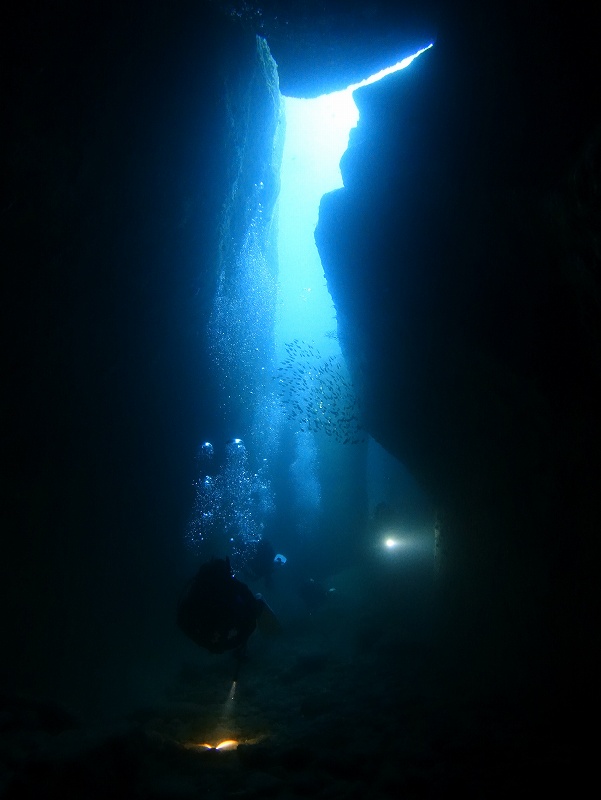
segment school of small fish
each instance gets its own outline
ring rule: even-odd
[[[286,356],[277,368],[276,374],[271,376],[277,387],[277,392],[288,419],[303,431],[322,432],[342,444],[356,444],[365,441],[365,435],[360,423],[357,401],[342,356],[323,358],[315,346],[302,340],[296,339],[285,344]]]

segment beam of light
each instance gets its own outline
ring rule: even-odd
[[[433,42],[412,55],[405,58],[393,65],[380,71],[369,77],[347,88],[353,91],[358,88],[366,86],[377,82],[387,76],[403,69],[410,65],[412,61],[424,52],[433,47]]]
[[[226,750],[236,749],[239,743],[238,739],[226,738],[233,727],[233,714],[237,683],[234,679],[229,687],[227,695],[222,707],[218,722],[211,737],[218,744],[202,743],[191,743],[185,746],[191,749]]]
[[[231,685],[227,694],[227,698],[223,706],[223,717],[228,716],[232,713],[234,702],[236,695],[236,681],[232,681],[232,685]]]
[[[227,750],[236,749],[238,746],[238,740],[229,739],[223,741],[216,745],[215,750]]]
[[[381,553],[385,553],[390,558],[398,556],[403,552],[403,558],[407,557],[416,558],[430,558],[432,551],[432,537],[430,529],[414,529],[394,530],[390,529],[379,532],[375,546]]]
[[[220,739],[220,737],[215,737],[216,744],[205,742],[200,743],[196,742],[192,742],[184,743],[184,747],[189,750],[206,751],[204,750],[221,751],[227,751],[236,749],[241,745],[253,745],[262,742],[267,738],[267,734],[263,733],[259,733],[251,736],[245,736],[239,739]]]
[[[217,725],[215,737],[222,736],[224,732],[231,731],[233,724],[234,706],[237,684],[236,680],[233,680],[230,686],[225,700],[222,707],[218,727]],[[226,741],[234,741],[229,739]]]
[[[203,749],[214,750],[233,750],[238,748],[239,742],[233,739],[228,739],[222,741],[215,745],[204,743],[192,746]]]
[[[237,749],[241,745],[251,745],[259,743],[267,738],[266,733],[258,733],[255,735],[249,736],[245,736],[239,739],[228,738],[224,739],[219,736],[215,736],[214,743],[204,742],[188,742],[183,744],[186,750],[190,750],[203,751],[207,750],[214,751],[229,751]]]
[[[412,543],[410,537],[403,533],[392,531],[382,533],[382,538],[380,541],[381,548],[388,552],[392,553],[401,550],[411,549]]]
[[[348,146],[350,130],[359,122],[359,112],[353,98],[353,90],[371,84],[410,65],[414,59],[434,45],[430,44],[395,64],[342,90],[308,100],[282,96],[286,122],[286,134],[280,176],[278,255],[279,262],[278,289],[275,335],[277,356],[282,362],[287,356],[284,345],[298,337],[315,345],[324,359],[331,357],[342,358],[336,337],[336,315],[314,239],[321,198],[327,193],[343,187],[339,164]],[[334,337],[327,338],[334,330]]]

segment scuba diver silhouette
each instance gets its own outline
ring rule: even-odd
[[[202,648],[217,654],[230,650],[240,661],[244,656],[248,639],[258,626],[267,634],[275,634],[281,631],[276,617],[260,595],[255,596],[246,584],[234,577],[230,565],[229,558],[213,560],[201,565],[196,575],[190,582],[178,606],[177,623],[180,630]]]

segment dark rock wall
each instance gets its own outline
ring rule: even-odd
[[[531,3],[518,15],[510,3],[468,18],[466,5],[449,16],[435,46],[405,71],[355,93],[362,116],[341,164],[345,188],[323,198],[316,237],[341,325],[341,338],[362,398],[367,430],[406,465],[438,501],[446,560],[443,590],[447,632],[464,659],[467,645],[507,672],[512,658],[525,675],[526,654],[542,678],[587,670],[591,615],[595,603],[594,574],[599,463],[599,328],[595,322],[599,285],[598,148],[599,100],[592,95],[601,64],[584,19],[577,14],[538,18]],[[574,61],[566,64],[565,51],[575,52]]]
[[[3,515],[0,571],[2,656],[0,674],[3,691],[32,693],[72,704],[76,710],[104,713],[143,700],[161,687],[186,644],[174,625],[174,608],[185,581],[195,567],[183,550],[183,532],[192,499],[193,458],[202,434],[219,418],[205,333],[219,269],[224,207],[238,178],[236,203],[244,207],[253,183],[240,164],[253,156],[240,148],[241,120],[272,148],[256,98],[266,91],[254,32],[215,12],[205,3],[66,4],[59,11],[27,2],[2,26],[3,108],[1,240],[3,273]]]

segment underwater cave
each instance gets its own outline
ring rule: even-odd
[[[33,797],[358,797],[504,796],[544,790],[587,791],[591,741],[582,719],[596,695],[597,522],[601,450],[599,354],[599,266],[600,62],[595,11],[583,2],[557,12],[531,0],[501,0],[490,5],[327,0],[243,2],[233,0],[109,2],[19,5],[0,33],[4,58],[0,228],[4,268],[3,547],[0,563],[0,794],[11,800]],[[201,565],[229,557],[236,602],[252,610],[245,650],[226,651],[231,642],[184,635],[179,612]],[[221,606],[207,581],[200,617],[220,616]],[[420,51],[405,70],[386,66]]]
[[[277,68],[265,40],[257,37],[257,57],[269,102],[254,96],[253,121],[261,141],[251,131],[244,140],[255,156],[236,150],[238,181],[249,188],[245,203],[237,204],[234,191],[222,231],[239,230],[239,239],[221,242],[222,261],[208,330],[213,369],[219,376],[223,432],[221,442],[199,445],[195,505],[186,533],[187,546],[200,558],[229,556],[234,572],[244,575],[264,541],[289,554],[286,571],[327,577],[383,546],[383,532],[374,521],[377,508],[385,511],[405,543],[414,541],[414,551],[434,555],[434,516],[425,495],[399,462],[374,441],[363,427],[361,405],[341,344],[336,311],[315,240],[321,197],[344,187],[339,165],[360,116],[352,93],[409,66],[427,47],[376,74],[333,93],[307,99],[280,95]]]

